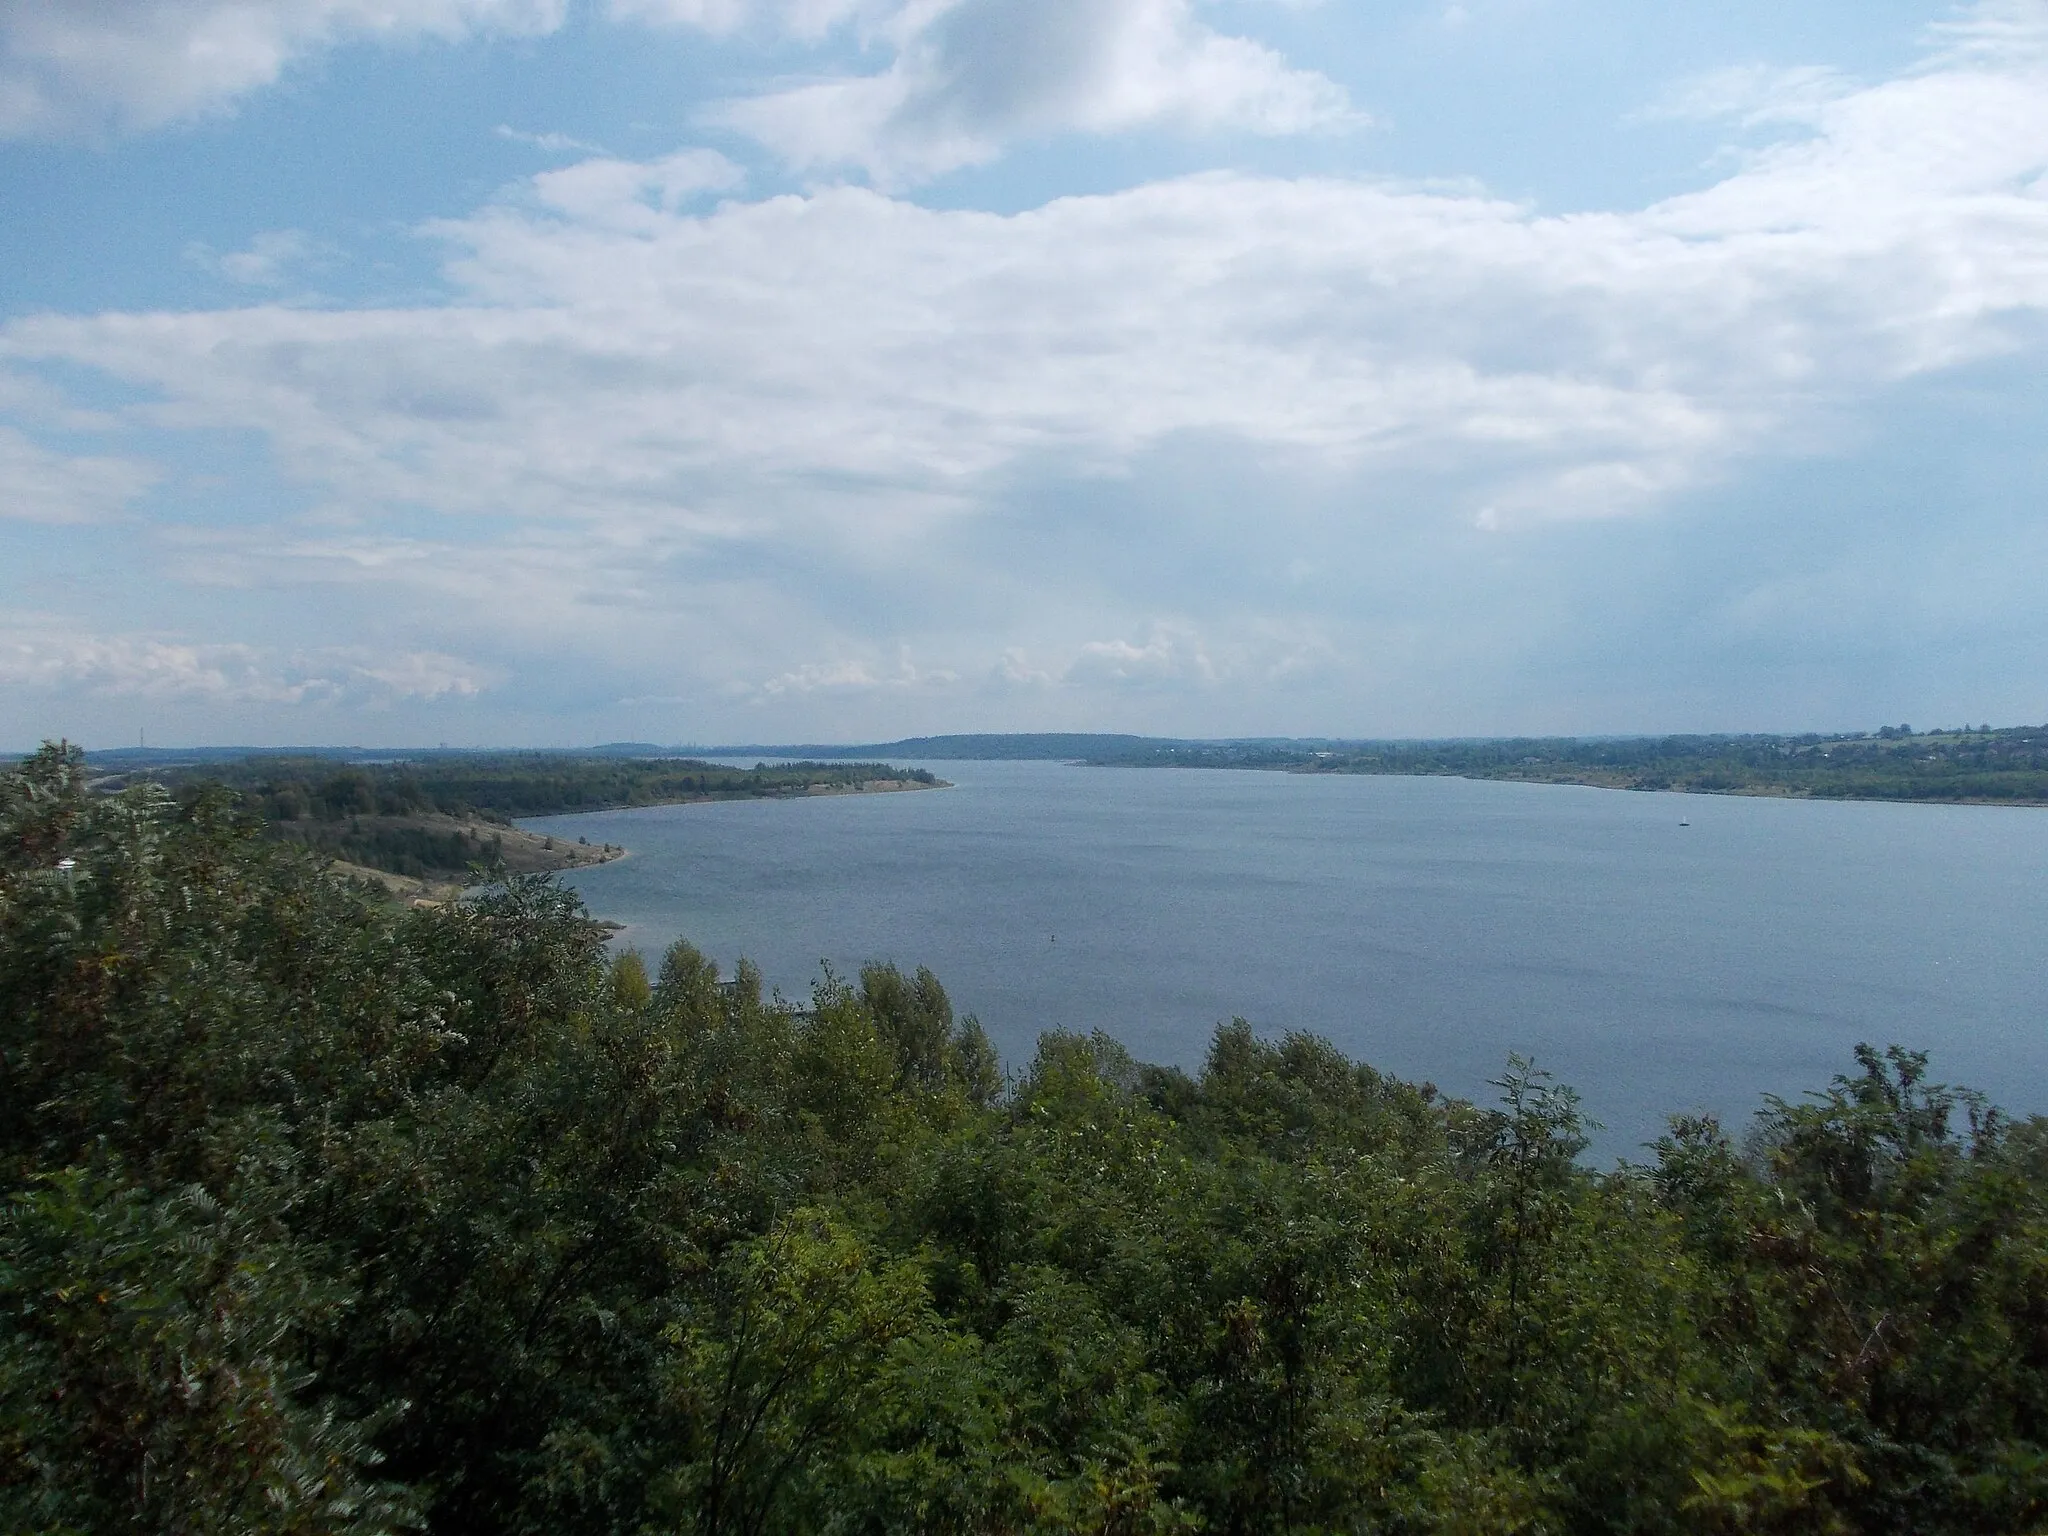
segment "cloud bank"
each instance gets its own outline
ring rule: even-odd
[[[814,45],[849,25],[896,56],[882,73],[813,80],[728,102],[713,115],[803,168],[859,166],[883,181],[908,181],[994,158],[1009,139],[1066,132],[1106,133],[1151,126],[1289,134],[1355,120],[1341,90],[1319,73],[1294,68],[1257,42],[1219,33],[1196,18],[1189,0],[616,0],[602,14],[616,23],[692,30],[721,38],[752,29]],[[350,44],[399,44],[554,32],[567,19],[568,0],[54,0],[0,0],[0,139],[77,137],[150,131],[224,111],[324,51]],[[564,134],[498,130],[556,150],[579,147]]]
[[[293,63],[348,42],[456,41],[481,33],[535,34],[555,29],[563,20],[567,0],[89,0],[0,0],[0,138],[61,137],[153,129],[224,109],[251,92],[275,83]]]
[[[146,462],[130,458],[53,452],[13,427],[0,425],[0,519],[57,524],[96,522],[119,513],[157,481],[158,471]]]
[[[693,198],[739,185],[731,163],[701,150],[643,163],[598,158],[534,177],[521,195],[436,227],[465,301],[435,308],[316,312],[281,308],[19,319],[0,332],[0,359],[83,365],[161,394],[147,417],[172,426],[260,429],[294,477],[366,508],[407,502],[447,512],[671,522],[727,533],[770,532],[801,513],[721,487],[858,476],[909,497],[864,513],[868,529],[970,506],[975,481],[1047,452],[1105,473],[1177,434],[1219,434],[1337,463],[1457,463],[1469,512],[1497,519],[1601,517],[1648,507],[1732,455],[1800,431],[1813,406],[2012,347],[2048,302],[2048,67],[2034,51],[1967,57],[1829,102],[1812,137],[1770,150],[1714,187],[1637,212],[1550,217],[1496,199],[1358,181],[1206,174],[1006,215],[928,209],[853,187],[696,209]]]
[[[1358,122],[1341,88],[1319,73],[1290,67],[1276,52],[1248,39],[1220,34],[1196,19],[1190,0],[957,0],[950,4],[905,7],[889,29],[897,56],[885,72],[819,80],[728,103],[712,119],[746,133],[803,170],[857,167],[883,185],[908,185],[952,169],[991,162],[1014,140],[1070,133],[1106,134],[1159,126],[1186,130],[1292,134]]]
[[[288,651],[242,644],[195,644],[144,635],[83,633],[53,614],[0,614],[0,685],[104,698],[141,699],[167,704],[288,706],[334,704],[376,708],[403,701],[472,697],[488,685],[484,670],[450,656],[419,652],[382,654],[342,648]]]
[[[110,414],[130,431],[192,439],[253,432],[299,499],[294,511],[161,543],[179,580],[238,590],[376,593],[431,649],[655,697],[794,711],[839,699],[1100,699],[1217,693],[1242,698],[1343,672],[1359,698],[1398,674],[1486,664],[1419,626],[1402,594],[1457,579],[1516,603],[1523,628],[1565,623],[1563,593],[1501,587],[1532,549],[1599,551],[1577,531],[1649,524],[1754,466],[1822,452],[1887,395],[1955,370],[2039,353],[2048,311],[2048,7],[1980,8],[1900,78],[1859,84],[1802,70],[1695,83],[1685,108],[1795,127],[1703,190],[1634,211],[1554,215],[1480,193],[1366,180],[1211,172],[1002,214],[931,207],[859,185],[748,199],[742,169],[706,149],[638,161],[597,155],[525,180],[466,216],[433,224],[456,300],[433,306],[31,316],[0,327],[0,367],[28,384],[87,369],[144,398]],[[897,27],[889,69],[828,87],[890,93],[888,109],[816,140],[876,175],[922,176],[1013,135],[1193,113],[1181,91],[1212,41],[1183,6],[1146,2],[1038,12],[1040,54],[972,33],[1024,14],[967,0],[908,13],[813,12],[801,25]],[[147,483],[118,430],[82,458],[20,430],[0,450],[76,487],[49,499],[77,516],[114,517]],[[1739,644],[1759,607],[1822,612],[1855,586],[1758,585],[1716,622]],[[671,7],[669,19],[704,28],[747,26],[747,16],[707,5]],[[807,90],[755,97],[759,131]]]

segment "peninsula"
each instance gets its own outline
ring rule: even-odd
[[[595,752],[433,753],[416,757],[253,753],[226,760],[130,761],[127,753],[95,758],[94,789],[110,791],[154,780],[180,796],[198,796],[213,786],[259,819],[268,835],[324,854],[340,874],[379,885],[397,898],[439,900],[472,883],[479,868],[522,874],[584,867],[625,857],[625,847],[570,839],[516,825],[520,819],[660,805],[895,792],[944,786],[928,771],[872,762],[797,762],[739,767],[691,758],[613,756],[601,749]]]

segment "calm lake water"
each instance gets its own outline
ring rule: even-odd
[[[1739,1126],[1767,1091],[1793,1097],[1848,1069],[1859,1039],[1930,1050],[1936,1078],[1981,1088],[2012,1112],[2048,1112],[2048,811],[1684,796],[1458,780],[970,762],[926,764],[958,787],[946,791],[654,808],[534,821],[534,828],[627,845],[634,857],[566,877],[650,959],[684,935],[729,969],[744,954],[790,997],[805,995],[824,958],[844,974],[873,958],[933,968],[962,1012],[978,1015],[1010,1065],[1022,1065],[1045,1027],[1110,1031],[1141,1059],[1198,1066],[1216,1022],[1242,1015],[1263,1032],[1308,1029],[1385,1070],[1483,1100],[1512,1050],[1574,1085],[1605,1129],[1597,1154],[1632,1157],[1672,1110],[1710,1109]]]

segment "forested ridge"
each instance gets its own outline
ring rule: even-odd
[[[677,944],[650,974],[549,879],[521,877],[435,909],[379,904],[270,837],[225,788],[89,795],[82,759],[53,745],[0,784],[0,1530],[26,1532],[550,1533],[1043,1532],[2025,1532],[2048,1527],[2048,1128],[1934,1083],[1911,1051],[1865,1049],[1826,1093],[1764,1107],[1751,1128],[1680,1119],[1638,1165],[1588,1169],[1575,1097],[1512,1061],[1489,1108],[1384,1076],[1311,1037],[1220,1027],[1199,1073],[1137,1064],[1108,1037],[1049,1032],[1013,1077],[927,971],[826,975],[799,1010]]]
[[[270,821],[339,820],[366,814],[400,815],[429,811],[502,820],[644,806],[700,799],[781,797],[880,781],[936,785],[937,779],[927,771],[871,762],[762,763],[750,768],[683,758],[629,759],[565,752],[437,754],[379,764],[269,754],[228,761],[133,770],[123,778],[152,779],[174,786],[219,781],[247,797],[251,807]]]
[[[2048,725],[1994,729],[1989,725],[1920,732],[1904,724],[1851,735],[1685,735],[1615,738],[1512,738],[1435,741],[1229,741],[1120,744],[1088,753],[1088,761],[1114,765],[1273,769],[1306,773],[1426,775],[1581,784],[1612,788],[1844,799],[2048,805]]]
[[[274,837],[304,845],[332,859],[401,876],[461,880],[474,868],[501,862],[555,870],[576,862],[565,842],[561,858],[540,861],[524,840],[509,850],[503,832],[515,819],[689,802],[794,797],[878,787],[935,787],[941,782],[929,772],[873,762],[802,762],[742,767],[681,758],[634,759],[568,752],[440,753],[382,763],[269,753],[177,764],[148,763],[94,776],[100,792],[154,781],[188,796],[213,783],[228,787]]]

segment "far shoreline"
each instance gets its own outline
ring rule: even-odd
[[[536,874],[555,875],[616,864],[633,857],[633,850],[623,844],[604,843],[595,845],[529,829],[535,822],[671,806],[770,801],[794,801],[824,796],[867,795],[956,787],[948,781],[925,782],[903,777],[834,785],[811,785],[798,792],[755,795],[697,794],[638,803],[591,806],[539,816],[514,817],[505,823],[488,823],[466,818],[446,818],[465,827],[481,842],[483,835],[512,833],[515,846],[501,849],[505,874]],[[390,899],[414,906],[438,906],[480,887],[462,881],[401,874],[336,859],[329,867],[342,878],[381,889]]]
[[[1505,774],[1355,773],[1326,772],[1319,775],[1316,770],[1288,768],[1273,770],[1308,777],[1454,778],[1476,783],[1516,783],[1563,787],[1582,787],[1621,793],[1678,795],[1717,798],[1750,798],[1837,804],[1879,804],[2027,809],[2048,809],[2048,799],[2014,797],[1955,797],[1888,795],[1817,794],[1776,786],[1765,786],[1719,789],[1690,786],[1653,786],[1604,782],[1588,777],[1542,777]]]
[[[811,785],[798,792],[749,795],[695,793],[679,797],[640,802],[597,805],[539,815],[512,818],[511,825],[522,828],[530,823],[563,819],[570,817],[656,809],[674,806],[791,801],[828,797],[883,794],[955,788],[953,782],[942,780],[927,782],[905,778],[864,780],[856,783]],[[594,859],[569,859],[556,866],[557,871],[617,862],[632,855],[630,849],[617,844],[618,852]],[[570,849],[589,847],[584,844],[570,845]]]
[[[1689,795],[1725,801],[1803,801],[1809,805],[1966,805],[2011,811],[2041,811],[2048,808],[2048,801],[2033,799],[1994,799],[1985,795],[1807,795],[1795,789],[1765,784],[1751,788],[1695,788],[1686,784],[1604,784],[1595,778],[1523,778],[1514,774],[1322,774],[1327,778],[1460,778],[1469,784],[1553,784],[1562,788],[1602,788],[1618,795]],[[1313,779],[1316,771],[1284,767],[1281,771]]]
[[[1475,783],[1510,783],[1565,787],[1582,787],[1616,792],[1646,794],[1657,793],[1706,797],[1775,799],[1816,803],[1921,805],[2048,810],[2048,797],[1946,796],[1891,794],[1821,794],[1781,785],[1762,785],[1722,788],[1686,785],[1628,783],[1584,775],[1406,771],[1390,770],[1363,771],[1286,763],[1271,764],[1092,760],[1064,759],[1072,767],[1273,773],[1308,778],[1365,778],[1454,779]]]

